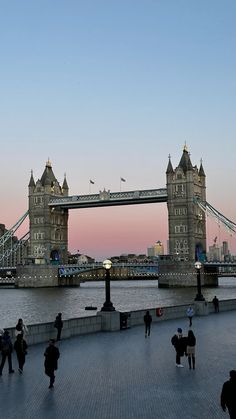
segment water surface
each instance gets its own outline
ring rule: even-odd
[[[28,324],[53,321],[58,312],[62,312],[64,319],[87,316],[96,314],[96,311],[85,311],[85,306],[90,305],[97,306],[98,310],[102,307],[105,297],[104,282],[85,282],[78,288],[48,288],[26,289],[14,289],[0,288],[0,328],[15,326],[18,318],[22,317],[27,325]],[[178,288],[168,289],[158,288],[158,280],[134,280],[132,281],[111,281],[111,299],[116,309],[120,311],[128,311],[190,303],[194,300],[196,293],[195,287],[187,288]],[[236,298],[236,278],[221,278],[217,288],[202,288],[205,299],[211,301],[215,294],[220,299],[225,299]]]

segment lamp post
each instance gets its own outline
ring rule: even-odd
[[[197,261],[196,263],[195,261],[195,268],[197,272],[197,293],[195,299],[195,301],[205,301],[205,299],[202,294],[201,291],[201,269],[202,265],[201,262]]]
[[[103,262],[103,266],[106,272],[105,281],[106,300],[104,303],[102,309],[101,307],[101,311],[107,311],[105,312],[115,311],[115,308],[110,300],[110,271],[112,264],[112,262],[108,259]]]

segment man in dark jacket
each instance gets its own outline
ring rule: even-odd
[[[144,316],[145,332],[145,337],[150,336],[150,332],[152,320],[152,316],[150,315],[149,311],[146,311],[146,314]]]
[[[58,342],[61,338],[61,332],[63,327],[62,314],[63,313],[58,313],[58,315],[56,317],[54,324],[54,326],[57,330],[57,340]]]
[[[50,383],[49,388],[52,388],[55,380],[55,375],[54,373],[56,369],[57,371],[58,361],[60,354],[58,349],[55,345],[55,340],[50,338],[49,345],[46,349],[44,354],[45,358],[44,367],[45,365],[45,374],[50,377]]]
[[[19,333],[14,344],[14,348],[16,352],[18,361],[18,370],[21,375],[23,373],[23,369],[25,362],[25,357],[27,353],[27,350],[28,346],[24,338],[23,339],[23,334]]]
[[[221,406],[224,412],[226,409],[227,408],[231,419],[235,419],[236,417],[236,396],[235,398],[236,392],[236,370],[231,370],[229,374],[230,374],[230,379],[223,384],[221,395]]]
[[[177,334],[176,334],[172,337],[171,342],[174,347],[176,351],[176,367],[181,367],[182,369],[183,365],[181,363],[181,357],[186,353],[187,341],[186,337],[183,337],[182,330],[183,329],[179,328],[177,330]]]
[[[8,358],[9,374],[14,373],[14,371],[12,368],[12,359],[11,354],[12,356],[13,347],[9,333],[7,330],[5,330],[2,337],[1,341],[1,345],[2,359],[0,367],[0,375],[2,375],[2,371],[5,364],[6,358]]]
[[[214,306],[215,313],[219,313],[219,301],[217,297],[215,296],[212,301],[212,302]]]

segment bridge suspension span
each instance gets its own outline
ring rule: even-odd
[[[230,220],[226,217],[220,212],[216,209],[210,204],[206,201],[204,202],[197,198],[195,201],[198,205],[206,214],[215,219],[222,224],[225,229],[231,234],[236,234],[236,223]]]
[[[0,239],[0,249],[12,236],[13,238],[14,234],[16,231],[21,225],[27,217],[29,213],[29,211],[26,211],[23,216],[21,216],[19,220],[8,230],[6,232]]]
[[[0,239],[0,266],[4,265],[8,266],[9,264],[12,265],[12,255],[16,255],[19,250],[24,246],[25,246],[29,239],[30,233],[29,231],[25,234],[19,239],[15,241],[14,242],[13,238],[16,232],[25,220],[27,217],[29,212],[27,210],[19,219],[10,229],[6,231]]]

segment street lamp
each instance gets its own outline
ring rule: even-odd
[[[115,311],[115,308],[110,300],[110,271],[112,264],[112,262],[108,259],[103,262],[103,266],[106,272],[105,281],[106,300],[104,303],[102,309],[101,307],[101,311],[105,311],[109,312],[111,311]]]
[[[197,293],[195,299],[195,301],[205,301],[205,299],[202,294],[201,291],[201,269],[202,265],[201,262],[197,261],[196,263],[195,261],[195,268],[197,272]]]

